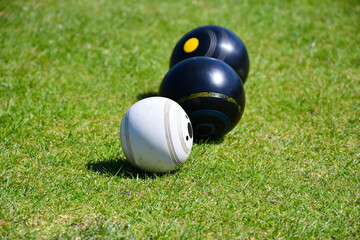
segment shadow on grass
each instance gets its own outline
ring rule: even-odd
[[[221,144],[224,140],[224,138],[207,139],[199,139],[195,138],[194,140],[194,144],[201,145],[214,145]]]
[[[158,92],[152,91],[149,92],[141,93],[137,95],[137,100],[139,100],[139,101],[146,98],[152,97],[159,96]]]
[[[140,170],[131,165],[125,158],[117,157],[112,157],[99,162],[90,162],[86,165],[88,169],[98,173],[111,176],[115,176],[123,178],[127,178],[136,179],[138,178],[143,179],[152,179],[166,174],[150,173],[148,173]]]

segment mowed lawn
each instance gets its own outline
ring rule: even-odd
[[[293,1],[277,0],[212,1],[118,0],[0,0],[0,238],[19,239],[59,238],[94,239],[288,239],[360,239],[360,2],[356,0]],[[129,165],[121,148],[119,133],[120,123],[128,108],[140,99],[157,94],[162,79],[168,70],[171,52],[177,41],[187,32],[199,26],[210,24],[220,25],[236,33],[246,45],[250,58],[250,73],[245,85],[246,103],[244,115],[236,128],[219,141],[194,143],[189,159],[178,171],[168,174],[146,174]]]

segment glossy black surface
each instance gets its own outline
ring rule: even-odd
[[[187,113],[190,118],[193,128],[195,138],[221,138],[235,127],[240,120],[244,110],[245,104],[245,94],[242,82],[236,72],[227,64],[222,61],[208,57],[194,57],[183,61],[171,68],[162,81],[159,92],[161,96],[167,97],[179,103]]]
[[[208,26],[203,26],[195,29],[189,32],[180,39],[173,50],[170,60],[170,69],[179,62],[185,59],[197,56],[206,56],[218,59],[223,61],[230,65],[238,74],[244,84],[246,81],[249,71],[250,63],[248,53],[244,44],[238,36],[231,31],[221,26],[210,25]],[[199,45],[193,52],[184,52],[184,45],[190,38],[195,38],[199,40]]]

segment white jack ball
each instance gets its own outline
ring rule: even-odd
[[[149,97],[136,103],[128,110],[121,123],[120,130],[120,138],[123,151],[127,159],[131,164],[140,169],[149,172],[156,172],[160,173],[169,172],[177,169],[186,161],[190,154],[193,142],[193,131],[189,118],[181,106],[173,100],[162,97]]]

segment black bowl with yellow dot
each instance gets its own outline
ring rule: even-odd
[[[205,26],[199,27],[185,34],[178,42],[173,50],[170,60],[170,68],[183,60],[198,56],[202,56],[214,58],[224,61],[234,69],[240,77],[243,84],[245,83],[249,72],[250,63],[247,50],[241,39],[233,32],[223,27],[214,25]]]

